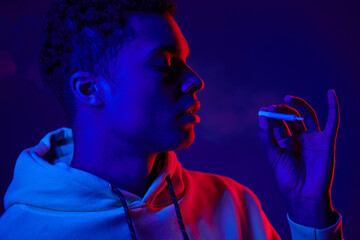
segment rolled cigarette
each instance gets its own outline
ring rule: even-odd
[[[258,114],[258,116],[264,116],[270,118],[284,120],[288,121],[303,120],[303,118],[292,114],[274,113],[273,112],[259,111]]]

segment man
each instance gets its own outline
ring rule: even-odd
[[[174,4],[166,0],[140,1],[112,0],[100,1],[60,0],[53,5],[47,15],[40,53],[40,61],[43,78],[55,92],[71,120],[72,128],[61,128],[48,133],[37,146],[24,150],[18,158],[13,179],[4,199],[6,211],[0,219],[0,234],[3,239],[280,239],[267,219],[256,196],[247,188],[226,177],[185,170],[178,161],[174,151],[186,148],[194,142],[194,126],[199,123],[199,117],[195,113],[201,106],[195,94],[204,88],[204,81],[185,63],[190,52],[187,43],[173,17]],[[325,130],[321,131],[314,111],[303,99],[287,96],[284,104],[260,109],[266,111],[293,114],[304,117],[304,121],[287,123],[283,121],[259,117],[260,137],[289,210],[288,217],[294,239],[342,239],[341,216],[332,208],[330,193],[334,167],[335,145],[339,122],[339,109],[335,93],[332,89],[328,92],[329,116]]]

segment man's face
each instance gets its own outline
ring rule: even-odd
[[[135,33],[136,38],[122,47],[117,59],[116,71],[118,75],[118,85],[113,94],[106,94],[105,114],[106,126],[110,133],[122,140],[147,152],[159,152],[183,149],[191,145],[194,140],[194,127],[200,120],[196,114],[194,119],[192,115],[179,116],[197,101],[195,93],[203,89],[204,83],[190,68],[186,63],[189,52],[188,45],[178,26],[173,18],[168,14],[163,15],[151,13],[135,13],[129,18],[129,23]]]

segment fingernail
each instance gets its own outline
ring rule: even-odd
[[[258,110],[261,111],[267,111],[267,108],[266,107],[262,107]]]
[[[292,101],[293,97],[291,95],[287,95],[284,97],[284,101],[290,103]]]
[[[277,105],[272,105],[267,108],[271,111],[277,110],[276,109],[279,107]]]

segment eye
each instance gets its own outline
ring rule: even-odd
[[[174,66],[153,66],[159,71],[165,73],[172,73],[178,70],[178,68]]]

